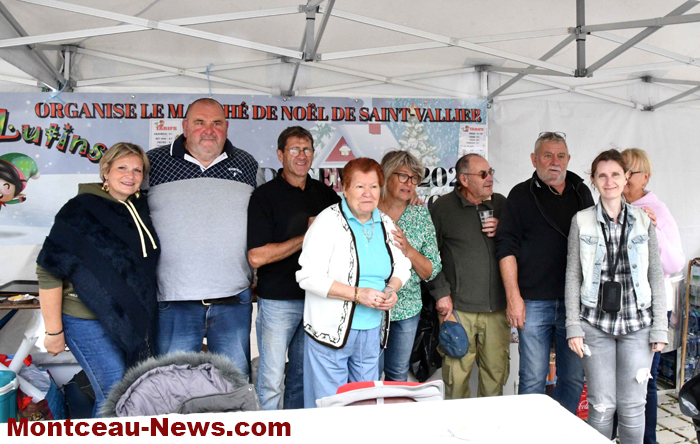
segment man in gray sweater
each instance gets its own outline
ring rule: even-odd
[[[510,328],[505,315],[506,302],[505,293],[495,253],[494,238],[500,214],[506,200],[501,194],[493,193],[493,170],[486,159],[476,154],[467,154],[458,160],[456,167],[459,184],[453,192],[438,199],[431,208],[431,215],[434,223],[443,266],[443,270],[428,286],[431,294],[437,301],[437,309],[440,315],[449,319],[454,309],[467,333],[470,343],[468,353],[460,359],[445,355],[443,359],[443,379],[446,385],[446,395],[447,399],[470,398],[469,378],[475,359],[479,367],[478,396],[501,396],[509,373],[509,356]]]
[[[247,259],[247,208],[252,191],[262,182],[262,173],[255,159],[248,153],[233,146],[227,138],[228,123],[221,104],[210,98],[194,101],[187,110],[183,124],[183,134],[170,145],[148,151],[150,165],[148,198],[153,222],[161,240],[162,250],[158,270],[159,331],[157,340],[159,355],[179,351],[201,351],[204,336],[210,351],[226,355],[244,374],[249,375],[252,305],[251,294],[252,270]]]

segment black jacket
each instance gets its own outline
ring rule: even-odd
[[[559,227],[550,215],[545,213],[535,191],[535,172],[531,178],[515,186],[508,196],[502,217],[499,221],[496,239],[496,254],[499,261],[508,256],[515,255],[518,265],[518,282],[521,295],[526,300],[564,299],[565,278],[568,234]],[[591,193],[582,178],[567,170],[566,182],[572,184],[579,203],[578,211],[594,205]],[[575,213],[566,217],[572,218]]]
[[[37,264],[58,278],[68,280],[72,285],[78,297],[92,313],[96,315],[107,334],[125,354],[127,367],[155,353],[156,323],[158,314],[156,268],[160,252],[158,239],[150,219],[148,203],[144,195],[128,197],[129,208],[100,189],[100,184],[81,184],[79,195],[68,201],[56,215],[54,224],[37,259]]]

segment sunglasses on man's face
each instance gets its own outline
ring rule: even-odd
[[[477,173],[464,173],[462,174],[468,175],[472,175],[479,176],[484,180],[487,178],[489,174],[492,176],[495,174],[495,169],[491,168],[487,171],[483,171],[483,170]]]

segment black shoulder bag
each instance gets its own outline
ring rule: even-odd
[[[625,251],[625,242],[627,222],[626,214],[623,218],[622,230],[619,245],[618,253],[613,263],[613,243],[611,237],[606,236],[605,225],[601,222],[601,227],[603,231],[603,235],[606,243],[607,255],[610,277],[609,281],[604,282],[602,287],[601,304],[602,310],[608,313],[617,313],[621,309],[622,289],[622,284],[614,280],[615,278],[615,272],[621,256]]]

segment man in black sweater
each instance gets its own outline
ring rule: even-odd
[[[583,385],[583,370],[580,358],[569,349],[566,337],[564,295],[567,246],[567,239],[572,218],[577,212],[594,204],[591,193],[581,178],[566,169],[570,158],[564,134],[557,132],[544,132],[539,135],[531,159],[536,170],[531,178],[515,186],[510,192],[498,227],[496,252],[507,297],[507,322],[519,329],[519,394],[544,393],[546,378],[549,371],[549,355],[552,338],[555,342],[557,383],[554,392],[554,398],[572,413],[576,412]]]

